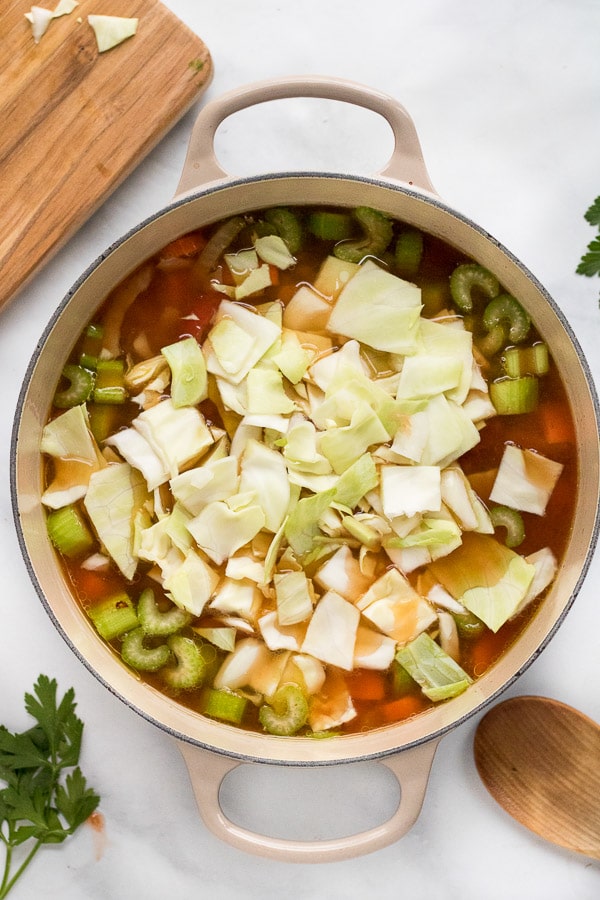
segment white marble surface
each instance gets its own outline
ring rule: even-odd
[[[445,737],[439,747],[422,813],[408,836],[390,848],[349,861],[316,866],[269,862],[240,852],[215,839],[198,818],[184,766],[173,739],[126,708],[81,665],[54,629],[39,602],[22,563],[13,526],[8,479],[10,426],[26,365],[49,316],[76,278],[114,239],[167,202],[175,191],[195,113],[190,113],[0,317],[0,359],[5,413],[1,446],[4,477],[0,483],[0,557],[3,580],[0,643],[0,720],[16,730],[26,726],[22,697],[42,671],[58,678],[61,689],[75,686],[79,712],[86,724],[82,767],[101,795],[105,829],[100,838],[87,826],[61,848],[44,849],[12,896],[17,900],[51,897],[63,900],[151,900],[217,896],[223,900],[239,898],[411,898],[415,900],[597,898],[600,887],[599,864],[547,845],[511,820],[491,799],[478,779],[471,756],[476,717]],[[542,281],[570,320],[598,382],[600,371],[599,283],[574,275],[579,255],[593,234],[582,214],[600,190],[598,151],[600,144],[600,5],[594,0],[504,0],[501,4],[473,0],[372,0],[367,4],[317,0],[289,3],[284,0],[220,0],[211,4],[194,0],[168,0],[167,5],[206,41],[214,58],[215,76],[205,100],[250,81],[289,74],[331,74],[360,81],[391,93],[407,107],[416,122],[432,181],[446,202],[473,218],[510,248]],[[222,162],[233,174],[299,167],[372,173],[387,159],[387,131],[340,115],[341,139],[319,114],[294,130],[293,116],[266,128],[262,118],[255,133],[231,119],[218,140]],[[317,820],[339,800],[345,823],[359,827],[384,819],[392,810],[396,789],[375,764],[360,764],[349,783],[345,771],[319,770],[316,791],[306,790],[297,772],[276,771],[276,791],[264,796],[264,780],[250,770],[227,792],[242,822],[274,822],[280,831]],[[583,590],[552,643],[509,692],[546,694],[570,703],[600,722],[600,608],[597,589],[600,570],[597,554]],[[292,793],[303,808],[287,818],[282,800]]]

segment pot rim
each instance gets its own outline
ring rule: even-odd
[[[175,716],[171,724],[149,710],[153,689],[146,686],[140,691],[124,691],[95,666],[73,638],[48,599],[32,560],[22,520],[19,492],[19,442],[26,402],[38,362],[57,323],[82,286],[108,261],[131,241],[144,251],[144,231],[164,219],[175,216],[191,204],[221,193],[268,183],[312,180],[362,185],[389,190],[423,203],[459,223],[491,245],[541,296],[561,325],[577,356],[598,430],[600,408],[590,369],[576,337],[562,310],[530,271],[513,253],[473,220],[449,206],[435,194],[385,177],[325,172],[284,171],[275,173],[220,180],[182,194],[123,234],[90,264],[65,295],[48,322],[32,354],[19,394],[12,429],[10,451],[10,482],[12,509],[21,552],[34,587],[51,620],[72,651],[101,684],[141,717],[179,740],[241,761],[294,765],[323,765],[381,758],[439,738],[481,711],[512,685],[537,658],[555,634],[573,604],[589,569],[600,531],[600,512],[598,508],[586,538],[587,547],[568,599],[562,603],[554,621],[535,644],[533,651],[498,685],[485,674],[468,689],[469,703],[459,697],[409,720],[361,734],[339,736],[333,741],[318,741],[308,738],[285,738],[241,732],[233,727],[210,721],[210,740],[195,735],[178,723],[187,717]],[[130,272],[177,234],[169,233],[157,247],[138,253]],[[435,718],[433,727],[423,732],[423,723]],[[143,702],[131,699],[134,694],[143,696]],[[252,203],[240,212],[258,208]],[[129,273],[121,271],[121,279]],[[203,224],[213,221],[209,216]]]

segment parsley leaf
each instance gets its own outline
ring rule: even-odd
[[[596,275],[600,275],[600,232],[589,244],[586,251],[582,256],[576,268],[576,273],[582,275],[590,277]],[[600,227],[600,196],[598,196],[583,216],[590,225]]]
[[[576,273],[591,277],[600,273],[600,235],[593,239],[588,246],[587,251],[582,257],[577,267]]]
[[[62,843],[93,813],[100,801],[99,796],[89,787],[78,765],[84,723],[77,717],[74,690],[70,688],[59,702],[57,698],[57,682],[41,674],[32,693],[25,694],[25,708],[38,724],[23,733],[12,733],[4,726],[0,726],[0,787],[0,826],[0,841],[5,847],[4,867],[0,884],[0,899],[5,898],[42,845]]]
[[[600,225],[600,195],[589,208],[586,212],[584,218],[592,225]]]

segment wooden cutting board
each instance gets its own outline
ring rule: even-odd
[[[34,43],[31,27],[24,16],[32,4],[26,0],[2,0],[0,19],[0,308],[13,299],[20,289],[92,213],[191,106],[212,78],[212,61],[206,45],[157,0],[81,0],[75,12],[53,20],[38,44]],[[139,17],[137,35],[99,55],[95,37],[86,19],[89,14]],[[59,0],[37,0],[37,4],[54,9]]]

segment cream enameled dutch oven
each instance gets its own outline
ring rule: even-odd
[[[571,330],[553,301],[525,267],[483,229],[441,202],[429,180],[414,125],[404,108],[391,97],[353,83],[318,77],[292,78],[246,86],[207,105],[196,120],[176,198],[171,203],[112,246],[77,282],[50,321],[28,369],[15,420],[11,459],[11,480],[15,519],[25,561],[41,601],[65,640],[90,671],[127,705],[177,740],[190,774],[201,815],[212,832],[237,847],[272,858],[307,862],[341,859],[378,849],[400,838],[413,825],[421,808],[434,755],[441,737],[496,698],[535,659],[553,635],[576,596],[594,550],[598,527],[599,469],[598,405],[588,368]],[[575,520],[555,584],[530,625],[498,663],[463,694],[409,720],[367,733],[322,740],[297,737],[286,738],[250,733],[204,718],[145,685],[104,645],[70,593],[47,536],[41,493],[40,439],[55,388],[56,373],[83,328],[110,290],[145,259],[181,234],[231,215],[269,206],[326,203],[350,207],[367,205],[399,218],[451,244],[495,273],[508,291],[517,296],[533,318],[559,366],[573,411],[577,430],[578,492]],[[385,170],[373,177],[299,172],[235,179],[223,172],[214,153],[214,136],[221,123],[234,112],[266,101],[293,97],[316,97],[350,103],[379,113],[390,125],[396,145]],[[391,818],[379,826],[351,836],[320,842],[296,842],[257,834],[230,821],[219,802],[219,789],[226,774],[242,762],[305,766],[348,763],[362,760],[379,760],[395,773],[401,787],[401,801]]]

